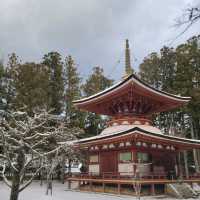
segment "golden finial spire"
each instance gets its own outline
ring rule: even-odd
[[[133,70],[131,66],[130,55],[129,43],[128,39],[126,39],[125,52],[125,75],[123,77],[124,79],[128,77],[129,75],[133,74]]]

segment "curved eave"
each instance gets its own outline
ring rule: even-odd
[[[102,143],[106,142],[105,143],[109,142],[109,140],[116,140],[123,137],[134,135],[138,137],[140,134],[140,136],[144,136],[149,139],[162,141],[167,143],[168,142],[174,143],[178,145],[184,145],[189,147],[187,148],[200,148],[200,140],[195,140],[186,138],[182,138],[174,136],[167,135],[150,132],[147,131],[137,127],[136,126],[135,128],[122,132],[110,134],[110,135],[103,136],[100,135],[89,138],[83,139],[76,142],[75,145],[82,146],[88,146],[94,144]]]
[[[124,80],[102,91],[98,93],[93,95],[79,100],[73,101],[74,105],[80,108],[84,109],[85,104],[86,105],[89,105],[102,100],[109,95],[111,95],[115,93],[120,89],[128,85],[129,84],[135,84],[140,87],[144,90],[144,89],[153,95],[159,96],[166,100],[170,101],[170,100],[179,104],[183,104],[188,103],[191,99],[191,97],[184,97],[176,95],[161,91],[152,87],[139,79],[136,75],[132,74]]]

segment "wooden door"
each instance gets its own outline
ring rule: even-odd
[[[102,175],[104,173],[116,173],[117,171],[117,153],[113,151],[109,152],[102,152],[100,155],[100,159],[101,171]]]

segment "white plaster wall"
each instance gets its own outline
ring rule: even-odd
[[[133,170],[133,163],[119,163],[118,166],[118,171],[120,174],[121,175],[133,175],[134,171]]]
[[[99,174],[100,172],[99,164],[92,164],[90,165],[89,166],[89,171],[90,173]]]
[[[148,175],[150,172],[150,165],[145,165],[141,166],[138,166],[138,168],[141,176],[142,175]]]

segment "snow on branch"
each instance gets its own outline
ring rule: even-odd
[[[36,171],[28,181],[23,185],[21,187],[19,190],[20,193],[22,191],[31,184],[35,177],[41,170],[44,166],[41,166],[40,168],[36,170]]]
[[[3,150],[5,153],[5,155],[1,155],[5,158],[4,159],[8,161],[13,170],[18,171],[13,164],[10,158],[10,156],[8,152],[8,149],[5,137],[6,137],[3,131],[0,131],[1,133],[2,142]]]
[[[44,160],[52,159],[60,153],[64,148],[66,152],[70,152],[73,154],[71,146],[69,141],[76,138],[76,137],[81,131],[76,128],[68,128],[61,120],[60,122],[58,117],[50,115],[48,111],[43,111],[35,112],[33,116],[29,116],[26,112],[11,112],[5,113],[5,117],[1,119],[0,124],[0,146],[3,146],[0,156],[2,163],[7,163],[2,165],[2,169],[1,173],[4,180],[9,187],[12,187],[13,182],[10,184],[6,177],[5,172],[6,168],[11,169],[12,176],[16,176],[12,181],[18,181],[18,185],[22,184],[27,172],[32,172],[31,178],[23,185],[18,189],[19,192],[26,188],[45,165]],[[57,161],[55,159],[54,169]],[[60,142],[61,140],[63,144]]]
[[[0,158],[7,159],[7,157],[5,155],[1,154],[0,153]]]
[[[0,165],[2,168],[1,174],[3,179],[3,180],[7,186],[11,188],[11,184],[9,180],[6,178],[5,173],[6,168],[6,164],[4,162],[3,166],[1,163]]]

